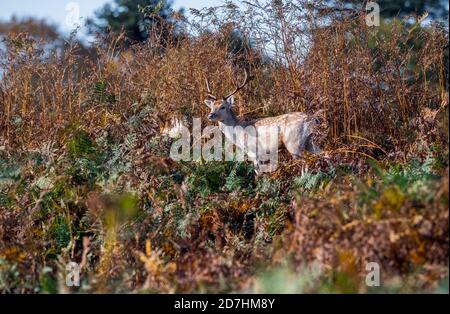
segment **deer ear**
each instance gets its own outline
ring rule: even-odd
[[[234,96],[231,96],[226,99],[226,100],[229,105],[232,106],[234,105]]]
[[[204,102],[206,105],[207,106],[211,109],[212,107],[213,101],[209,99],[205,99]]]

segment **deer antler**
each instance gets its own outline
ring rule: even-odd
[[[225,100],[227,99],[236,93],[246,85],[253,77],[249,76],[248,73],[247,69],[245,67],[244,72],[244,80],[242,84],[238,86],[236,86],[235,90],[223,98]]]
[[[208,78],[205,77],[205,80],[208,94],[206,95],[210,98],[214,100],[217,100],[217,97],[213,95],[211,90],[210,85]]]

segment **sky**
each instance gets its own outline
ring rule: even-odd
[[[112,2],[112,0],[15,0],[0,0],[0,20],[4,21],[9,19],[14,15],[19,17],[28,16],[47,19],[51,22],[58,25],[60,30],[65,33],[69,33],[74,28],[76,23],[73,21],[80,19],[81,25],[84,18],[93,16],[94,12],[103,5],[108,2]],[[221,5],[220,4],[224,3],[220,0],[174,0],[174,8],[177,9],[183,7],[187,9],[192,8],[200,9],[204,7]]]

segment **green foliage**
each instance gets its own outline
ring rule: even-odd
[[[290,202],[290,195],[287,193],[288,189],[288,183],[281,180],[275,180],[268,177],[263,177],[258,179],[254,192],[262,197],[257,213],[258,216],[267,218],[268,228],[267,226],[268,235],[272,236],[276,233],[283,227],[283,223],[286,217],[285,205]]]
[[[42,271],[41,270],[40,285],[40,292],[45,293],[53,294],[57,293],[57,282],[52,274],[52,269],[48,267],[44,267]]]
[[[95,104],[103,104],[114,103],[116,100],[115,95],[107,91],[107,82],[105,81],[99,81],[94,84],[91,96],[91,102]]]
[[[209,194],[220,192],[226,184],[227,180],[227,175],[233,167],[233,163],[229,162],[208,162],[200,164],[196,164],[190,175],[186,178],[186,182],[188,186],[189,194],[192,196],[200,195],[201,197],[205,197],[211,195]]]
[[[68,152],[68,156],[70,160],[70,164],[68,168],[67,173],[71,178],[73,184],[78,185],[82,185],[86,183],[91,187],[95,184],[96,180],[104,174],[104,154],[99,149],[94,141],[89,134],[82,130],[75,130],[69,139],[67,144]]]
[[[117,221],[120,223],[126,223],[132,221],[138,217],[139,211],[139,200],[137,196],[133,194],[129,193],[121,193],[123,194],[109,196],[109,204],[108,210],[112,211],[116,217]]]
[[[148,37],[148,27],[155,26],[163,27],[158,17],[168,22],[172,3],[171,1],[161,0],[114,0],[114,5],[107,4],[97,12],[97,22],[91,19],[87,22],[91,27],[91,32],[99,31],[103,33],[110,31],[117,33],[124,31],[127,38],[132,42],[138,42],[145,41]]]
[[[442,294],[448,294],[449,292],[449,279],[448,277],[440,281],[436,289],[435,293]]]
[[[49,229],[49,236],[55,241],[56,249],[59,250],[63,249],[63,248],[67,247],[71,239],[71,232],[70,228],[69,223],[65,217],[60,216],[56,216],[51,223],[51,225]]]
[[[156,254],[162,254],[160,259],[168,263],[185,254],[193,254],[206,248],[215,252],[223,234],[222,229],[227,231],[225,254],[221,257],[225,264],[247,257],[262,267],[255,277],[254,291],[268,293],[306,293],[311,292],[354,293],[362,291],[361,285],[352,272],[336,270],[333,274],[323,273],[309,264],[299,267],[268,267],[264,258],[256,259],[252,252],[268,256],[288,234],[292,217],[292,193],[300,191],[302,204],[312,199],[320,200],[323,193],[330,193],[330,185],[337,186],[334,196],[343,197],[346,185],[352,185],[360,203],[375,210],[361,213],[360,219],[367,219],[374,212],[380,220],[388,213],[375,211],[380,205],[398,206],[382,200],[387,197],[399,198],[400,207],[408,200],[422,202],[433,197],[432,187],[438,178],[439,162],[430,157],[423,161],[413,160],[406,164],[390,164],[384,169],[373,163],[374,176],[370,176],[371,183],[365,181],[366,177],[358,178],[345,167],[303,172],[300,176],[281,178],[265,175],[255,178],[252,164],[232,162],[184,163],[175,173],[153,172],[147,188],[139,189],[119,184],[123,180],[128,181],[131,172],[135,171],[132,161],[135,148],[139,143],[136,133],[124,134],[120,142],[104,134],[92,139],[87,133],[76,133],[68,138],[67,152],[55,163],[31,163],[35,167],[40,167],[39,176],[28,182],[22,178],[23,169],[18,171],[17,163],[3,162],[4,175],[22,183],[4,189],[1,196],[16,195],[20,186],[20,195],[31,195],[39,204],[33,218],[40,227],[35,233],[47,245],[40,254],[49,266],[42,269],[35,282],[31,281],[30,289],[44,293],[58,293],[55,271],[56,262],[66,254],[71,243],[79,241],[85,234],[94,232],[95,238],[112,257],[116,243],[134,243],[138,232],[147,232],[152,235]],[[0,260],[0,290],[13,293],[18,286],[23,287],[23,273],[14,262]],[[99,212],[87,205],[86,200],[96,190],[101,194]],[[238,291],[239,280],[224,277],[224,284],[220,291]],[[374,293],[415,290],[414,285],[401,288],[391,285],[381,290],[367,290]],[[445,292],[448,287],[444,281],[435,287],[436,292]],[[201,247],[195,247],[200,234],[205,237]],[[138,133],[140,123],[136,117],[133,130]],[[344,205],[338,210],[343,216],[348,215]],[[114,180],[107,185],[103,181],[113,176]],[[320,208],[309,218],[315,221]],[[182,202],[179,195],[185,195],[187,203]],[[97,263],[95,258],[90,260],[93,266]],[[80,243],[75,246],[80,250]]]
[[[385,171],[382,170],[374,164],[373,165],[378,177],[381,181],[382,185],[387,186],[395,185],[403,192],[413,199],[429,199],[433,197],[433,191],[429,189],[431,183],[441,177],[434,171],[435,160],[433,157],[428,157],[423,163],[416,159],[415,159],[404,165],[398,164],[392,165]]]
[[[274,237],[274,236],[282,231],[284,226],[284,223],[287,218],[287,212],[284,208],[280,208],[278,207],[279,203],[277,202],[273,202],[273,204],[269,205],[270,207],[269,208],[273,211],[269,211],[268,219],[267,232],[269,236]],[[268,210],[264,211],[263,205],[261,208],[263,211],[263,215],[268,212],[266,211]],[[267,202],[265,205],[267,206]]]
[[[336,174],[333,170],[329,172],[315,171],[307,171],[303,173],[300,177],[295,177],[293,180],[293,187],[300,189],[301,193],[312,194],[323,188],[334,178]]]
[[[11,163],[6,162],[6,160],[0,159],[0,184],[4,183],[8,183],[10,179],[11,180],[15,181],[19,179],[21,171],[21,167],[17,164]]]
[[[86,183],[91,187],[94,185],[97,179],[102,173],[103,169],[96,161],[84,158],[80,158],[75,161],[71,166],[67,173],[71,178],[73,184],[78,185],[82,185]]]
[[[69,156],[70,157],[75,159],[81,157],[87,157],[92,156],[95,152],[95,148],[93,140],[90,137],[88,133],[82,130],[76,130],[68,141],[67,145]]]
[[[280,195],[281,191],[282,182],[275,180],[272,179],[268,177],[262,177],[261,179],[257,181],[257,185],[256,186],[255,191],[260,193],[270,198],[272,198],[276,197]]]
[[[11,208],[15,204],[15,200],[14,193],[10,193],[9,188],[10,186],[20,179],[21,172],[21,168],[18,164],[8,162],[0,158],[0,207],[4,206],[6,208]],[[14,192],[19,193],[21,192],[21,187],[24,185],[19,185]]]
[[[253,186],[255,175],[254,167],[251,164],[242,162],[236,162],[231,170],[228,175],[225,181],[224,190],[229,192],[241,190],[247,190]]]

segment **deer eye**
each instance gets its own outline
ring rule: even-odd
[[[224,110],[225,108],[225,106],[221,106],[220,109],[220,110]]]

